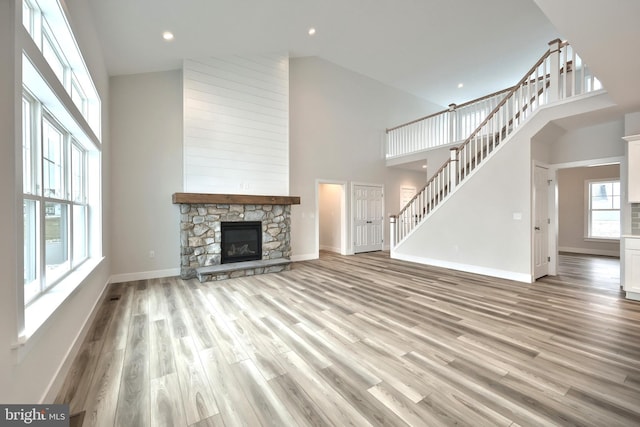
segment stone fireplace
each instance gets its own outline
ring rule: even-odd
[[[291,205],[300,203],[300,197],[231,195],[191,193],[175,193],[172,198],[174,204],[180,204],[181,278],[186,279],[197,277],[202,281],[221,280],[229,278],[283,271],[290,268],[290,225]]]

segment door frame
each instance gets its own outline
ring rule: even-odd
[[[550,186],[549,205],[551,224],[549,224],[549,256],[551,256],[551,261],[549,265],[549,275],[557,275],[559,250],[558,251],[559,218],[557,172],[560,169],[564,169],[580,167],[585,167],[607,163],[620,163],[620,174],[621,192],[626,195],[626,188],[627,184],[625,175],[626,171],[625,156],[617,156],[615,157],[600,158],[594,159],[577,161],[573,161],[548,165],[549,171],[549,179],[552,179],[552,185]],[[621,226],[624,233],[626,223],[630,217],[630,205],[625,203],[621,203]],[[622,255],[621,257],[621,272],[623,268]],[[532,253],[532,273],[533,271],[533,251]]]
[[[352,181],[350,188],[350,222],[349,222],[351,233],[351,237],[349,242],[350,254],[355,254],[355,244],[353,236],[353,230],[355,230],[355,203],[353,195],[355,190],[355,186],[364,186],[377,187],[381,189],[382,199],[382,239],[383,237],[382,247],[383,251],[389,243],[385,239],[385,233],[386,229],[385,224],[385,188],[384,184],[363,182],[356,182]]]
[[[348,227],[347,215],[348,215],[347,193],[346,191],[348,183],[345,181],[322,179],[316,179],[315,192],[316,192],[315,197],[316,213],[315,218],[315,249],[316,257],[319,257],[320,245],[319,239],[320,229],[320,186],[326,184],[337,185],[342,188],[341,195],[340,224],[340,255],[348,255],[347,237],[349,232]]]

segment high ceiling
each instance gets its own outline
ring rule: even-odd
[[[640,107],[640,56],[638,52],[640,41],[640,0],[534,0],[556,27],[560,28],[565,36],[603,84],[604,87],[623,112],[637,111]]]
[[[293,57],[318,56],[346,68],[443,106],[453,102],[460,103],[509,86],[517,82],[544,52],[549,41],[561,36],[532,0],[268,0],[89,0],[103,47],[109,74],[116,75],[148,72],[180,68],[184,58],[287,52]],[[173,41],[165,42],[161,36],[166,29],[176,34]],[[314,37],[307,34],[309,27],[317,28]]]

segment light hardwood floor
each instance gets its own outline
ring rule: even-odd
[[[83,425],[156,426],[442,426],[446,425],[493,426],[545,426],[549,425],[640,426],[640,304],[624,300],[614,277],[599,279],[604,273],[586,258],[563,256],[561,274],[530,285],[391,260],[382,252],[347,257],[324,253],[320,260],[296,263],[289,272],[205,283],[168,278],[112,285],[58,398],[58,402],[70,403],[72,412],[87,410]]]

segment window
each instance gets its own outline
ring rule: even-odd
[[[587,236],[591,238],[616,239],[620,239],[620,184],[619,180],[610,180],[606,181],[587,181],[588,199],[588,213]]]
[[[28,32],[33,35],[34,19],[34,8],[30,5],[28,1],[24,0],[22,6],[22,19],[23,25]]]
[[[86,190],[87,186],[87,152],[75,139],[73,135],[58,123],[46,110],[37,98],[25,92],[23,99],[23,173],[24,249],[24,271],[25,303],[29,303],[58,282],[88,257],[89,232],[87,223],[88,209]]]
[[[75,75],[73,74],[71,84],[71,90],[70,94],[73,101],[77,107],[80,112],[85,116],[88,114],[87,105],[87,99],[83,92],[79,83]]]
[[[102,260],[101,245],[101,140],[101,102],[65,15],[60,0],[22,0],[22,24],[40,50],[22,48],[22,118],[21,161],[23,215],[17,226],[22,231],[23,249],[21,256],[23,269],[23,286],[18,289],[18,299],[25,303],[18,319],[18,340],[28,339],[84,280]]]
[[[28,0],[22,0],[22,19],[23,25],[41,51],[46,61],[63,86],[82,115],[98,137],[101,131],[100,120],[101,103],[96,89],[79,50],[62,9],[58,1]]]

